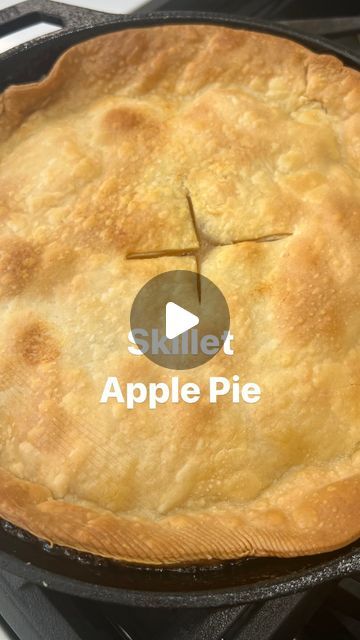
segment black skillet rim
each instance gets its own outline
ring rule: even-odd
[[[29,582],[77,596],[125,605],[151,607],[205,607],[249,603],[288,595],[348,576],[360,573],[360,550],[358,542],[339,550],[319,555],[293,558],[246,558],[238,560],[182,567],[152,567],[129,565],[50,544],[5,521],[0,519],[0,568]],[[289,566],[293,567],[289,574],[276,576],[280,567],[286,567],[289,572]]]
[[[44,551],[44,543],[33,538],[15,527],[11,527],[12,531],[1,529],[0,544],[0,567],[35,583],[79,596],[134,606],[173,606],[202,607],[258,601],[294,593],[340,577],[360,572],[360,548],[358,543],[328,554],[296,559],[261,559],[262,562],[288,563],[299,562],[306,566],[276,578],[268,576],[247,584],[220,587],[207,582],[205,587],[201,588],[204,575],[216,577],[218,570],[223,574],[231,567],[239,568],[240,573],[250,562],[259,562],[259,558],[222,563],[212,568],[198,566],[179,570],[146,568],[141,569],[118,564],[116,571],[130,571],[138,582],[139,572],[143,571],[141,588],[133,587],[109,586],[100,579],[109,567],[101,560],[84,554],[66,555],[66,551],[60,550],[61,563],[70,562],[72,576],[80,571],[81,577],[76,578],[40,566],[41,562],[31,564],[36,552],[48,567],[57,555],[57,549]],[[315,51],[335,55],[351,66],[360,69],[360,59],[345,48],[316,36],[305,35],[287,28],[260,21],[227,15],[202,12],[164,12],[128,17],[107,15],[104,23],[91,24],[91,15],[95,13],[89,10],[89,20],[86,26],[71,25],[71,15],[65,28],[19,46],[0,56],[0,72],[15,59],[36,50],[44,50],[54,42],[62,42],[65,46],[57,51],[55,58],[64,50],[77,42],[108,32],[130,28],[183,23],[201,23],[248,29],[277,35],[294,40]],[[198,588],[165,591],[161,589],[154,590],[152,577],[150,582],[151,588],[146,588],[143,576],[159,575],[163,584],[166,571],[175,577],[174,583],[181,582],[180,576],[189,575],[195,578]],[[77,569],[74,573],[75,562]]]

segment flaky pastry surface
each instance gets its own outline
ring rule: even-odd
[[[331,57],[317,55],[285,39],[223,27],[192,25],[129,30],[100,37],[74,47],[62,56],[48,77],[36,84],[8,88],[0,98],[0,516],[51,542],[113,558],[157,564],[257,555],[287,556],[318,553],[345,545],[360,536],[360,285],[359,281],[360,187],[360,75]],[[187,205],[190,194],[205,249],[201,257],[201,271],[221,288],[229,304],[235,353],[231,358],[221,353],[204,366],[178,375],[205,388],[210,375],[239,376],[243,382],[256,381],[263,390],[258,405],[208,404],[205,396],[196,404],[162,405],[154,412],[141,404],[133,412],[116,403],[98,404],[105,380],[111,374],[123,381],[168,381],[172,373],[127,352],[130,308],[135,294],[153,275],[173,269],[197,270],[194,257],[177,255],[140,260],[126,259],[131,252],[180,252],[199,246]]]

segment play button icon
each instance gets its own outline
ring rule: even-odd
[[[227,303],[220,289],[208,278],[195,272],[184,270],[177,270],[162,273],[149,280],[136,295],[132,307],[130,317],[131,332],[130,340],[138,347],[130,353],[142,354],[158,365],[177,370],[193,368],[203,364],[215,356],[223,346],[228,334],[230,321]]]
[[[173,302],[166,303],[166,337],[171,340],[191,329],[199,324],[199,317]]]

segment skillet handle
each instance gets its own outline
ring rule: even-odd
[[[14,32],[23,28],[35,25],[40,22],[46,22],[64,29],[75,29],[79,27],[100,25],[113,21],[115,16],[118,20],[123,14],[112,14],[55,2],[51,0],[27,0],[16,5],[0,10],[0,37]]]

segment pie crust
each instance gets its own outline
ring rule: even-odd
[[[0,516],[48,541],[103,556],[139,563],[161,564],[268,555],[289,556],[318,553],[343,546],[360,537],[360,281],[360,75],[335,58],[316,54],[284,38],[216,26],[188,25],[126,30],[92,39],[67,51],[42,82],[8,88],[0,97]],[[198,229],[207,247],[201,256],[201,271],[219,286],[229,302],[235,353],[231,358],[221,353],[201,368],[179,374],[182,382],[191,380],[203,388],[212,374],[259,383],[263,397],[257,405],[208,404],[205,396],[196,404],[160,405],[155,412],[142,405],[131,411],[116,403],[99,404],[105,379],[112,374],[122,381],[169,381],[171,372],[127,353],[130,306],[137,291],[152,276],[175,268],[197,270],[195,257],[180,252],[199,246],[187,205],[190,196],[196,216]],[[163,257],[128,260],[129,253],[164,252]]]

